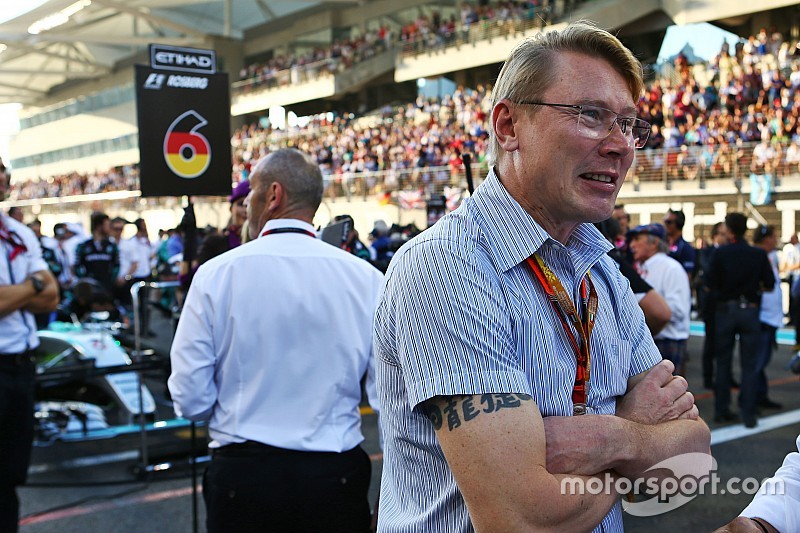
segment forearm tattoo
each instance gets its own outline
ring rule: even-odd
[[[429,400],[423,404],[423,411],[438,432],[446,422],[448,430],[451,431],[472,420],[482,413],[488,414],[504,409],[519,408],[523,402],[532,401],[532,397],[526,394],[510,393],[501,393],[497,394],[485,394],[478,396],[461,395],[457,396],[443,396]]]

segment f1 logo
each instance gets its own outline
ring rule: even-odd
[[[146,89],[155,89],[157,90],[161,88],[166,77],[164,74],[151,73],[145,82],[144,87]]]

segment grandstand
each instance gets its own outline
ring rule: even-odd
[[[52,0],[36,10],[0,25],[7,48],[0,56],[0,101],[22,101],[21,129],[3,160],[10,161],[15,189],[11,201],[43,219],[46,230],[59,218],[84,221],[101,200],[105,210],[131,218],[143,213],[154,228],[175,225],[180,215],[178,199],[138,199],[138,152],[133,65],[146,63],[145,45],[150,42],[215,49],[232,86],[233,183],[246,176],[251,162],[273,147],[293,145],[314,153],[328,175],[325,217],[352,211],[364,234],[376,217],[401,222],[418,221],[426,195],[445,193],[454,200],[464,188],[463,169],[456,154],[464,149],[476,155],[475,177],[482,177],[489,89],[501,62],[519,39],[582,17],[612,29],[649,65],[654,63],[668,24],[708,21],[746,38],[768,27],[781,34],[789,52],[800,35],[800,16],[791,1],[689,3],[676,1],[568,0],[448,2],[378,0],[313,2],[250,0],[201,2],[193,0],[93,0],[60,25],[31,36],[27,30],[44,17],[78,4],[64,0]],[[777,224],[785,238],[797,229],[796,212],[800,207],[800,191],[794,130],[777,138],[781,147],[771,202],[752,206],[749,165],[756,137],[725,138],[735,123],[720,125],[722,118],[703,110],[705,125],[665,115],[685,111],[677,95],[693,97],[711,80],[733,75],[729,57],[707,66],[677,65],[654,83],[640,110],[657,125],[651,150],[640,153],[620,196],[637,224],[657,220],[671,206],[687,212],[686,236],[700,235],[729,209],[745,210],[756,220]],[[198,223],[222,226],[228,213],[224,198],[200,201]],[[418,78],[449,88],[432,97],[419,97]],[[769,121],[791,105],[766,103],[763,114]],[[778,67],[789,81],[792,60]],[[736,92],[731,106],[741,108],[743,91]],[[708,105],[701,95],[693,105]],[[720,140],[708,131],[722,130]],[[787,98],[794,98],[793,81]]]

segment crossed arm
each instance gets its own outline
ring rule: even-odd
[[[33,313],[48,312],[53,311],[58,304],[58,289],[57,282],[49,270],[42,270],[34,273],[34,274],[42,279],[45,286],[43,292],[37,293],[32,283],[28,278],[17,284],[0,286],[0,318],[20,309],[24,309]]]
[[[694,452],[709,453],[710,434],[705,424],[698,418],[697,409],[684,379],[672,376],[673,364],[664,360],[651,369],[630,379],[628,391],[618,404],[617,415],[594,415],[542,418],[535,403],[529,396],[520,394],[462,396],[437,396],[423,403],[422,407],[436,429],[437,437],[469,510],[476,531],[564,530],[589,531],[596,527],[618,499],[618,494],[572,494],[563,488],[562,482],[566,477],[584,479],[603,475],[635,477],[663,459],[682,453]]]

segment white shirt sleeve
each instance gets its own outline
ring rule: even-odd
[[[374,341],[372,347],[372,352],[369,357],[366,375],[365,386],[365,390],[368,402],[376,413],[380,413],[380,406],[377,393],[376,380],[374,346]],[[377,309],[381,289],[383,282],[383,276],[376,268],[374,272],[369,272],[372,276],[372,292],[374,305],[373,310]],[[374,311],[373,313],[373,321],[374,319]]]
[[[800,531],[800,434],[795,442],[799,452],[789,453],[785,459],[783,465],[776,471],[774,476],[765,481],[752,501],[739,515],[750,518],[760,518],[768,522],[776,529],[781,532]]]
[[[209,315],[214,306],[206,301],[209,297],[204,285],[202,275],[195,277],[186,299],[170,353],[172,372],[168,380],[168,386],[173,399],[176,416],[198,421],[209,419],[218,396],[218,389],[214,377],[216,360],[212,326],[212,319]]]
[[[672,318],[671,322],[678,323],[685,322],[691,311],[691,289],[685,271],[674,268],[666,272],[664,279],[664,297],[672,313]]]
[[[120,265],[117,277],[121,279],[128,275],[130,269],[133,261],[132,261],[129,242],[125,240],[122,240],[117,243]]]

